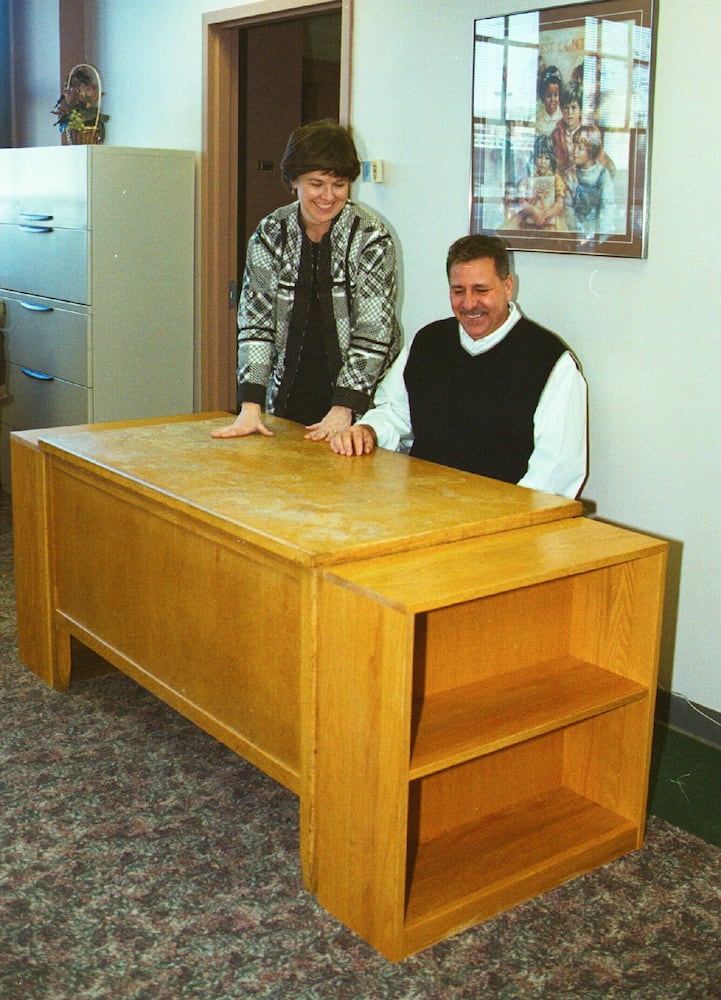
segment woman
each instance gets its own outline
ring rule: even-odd
[[[307,439],[322,441],[351,425],[371,404],[376,385],[399,352],[401,337],[395,313],[396,287],[395,252],[391,236],[382,223],[367,210],[349,201],[350,185],[360,174],[360,162],[348,131],[327,120],[302,126],[292,133],[281,162],[281,173],[298,200],[265,217],[249,240],[238,318],[238,398],[241,408],[234,423],[213,432],[213,437],[237,437],[255,433],[273,435],[263,422],[262,410],[305,424]]]

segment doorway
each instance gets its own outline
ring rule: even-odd
[[[200,410],[236,410],[237,284],[244,261],[246,240],[261,217],[291,198],[280,178],[279,164],[289,133],[301,122],[332,116],[347,125],[349,108],[351,0],[312,3],[307,0],[270,0],[204,15],[204,114],[201,194],[200,342],[196,368],[200,373],[198,394]]]
[[[340,96],[340,62],[341,16],[339,11],[326,14],[315,14],[251,27],[240,32],[239,86],[238,205],[238,280],[242,275],[247,241],[260,220],[276,208],[290,200],[290,195],[281,175],[280,162],[289,134],[299,125],[325,118],[338,119]]]

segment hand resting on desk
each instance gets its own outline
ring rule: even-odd
[[[331,449],[337,454],[347,456],[364,455],[372,453],[378,444],[375,433],[370,426],[360,423],[352,426],[341,432],[334,434],[329,441]]]
[[[262,410],[259,404],[248,402],[244,402],[238,415],[233,423],[211,431],[211,437],[216,438],[233,438],[245,436],[255,433],[259,433],[265,436],[273,436],[274,432],[266,427],[262,419]]]

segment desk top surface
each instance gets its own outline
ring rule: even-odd
[[[579,503],[378,449],[370,456],[347,458],[333,454],[327,444],[305,441],[302,426],[272,417],[266,419],[275,437],[252,436],[228,440],[210,438],[211,429],[229,422],[226,414],[202,414],[180,418],[92,425],[35,432],[42,450],[95,476],[204,521],[286,559],[306,565],[321,565],[424,547],[575,516],[582,511]]]

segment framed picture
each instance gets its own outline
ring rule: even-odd
[[[652,105],[655,46],[655,0],[601,0],[478,19],[474,23],[471,232],[502,234],[511,249],[592,254],[642,258],[647,256]]]

